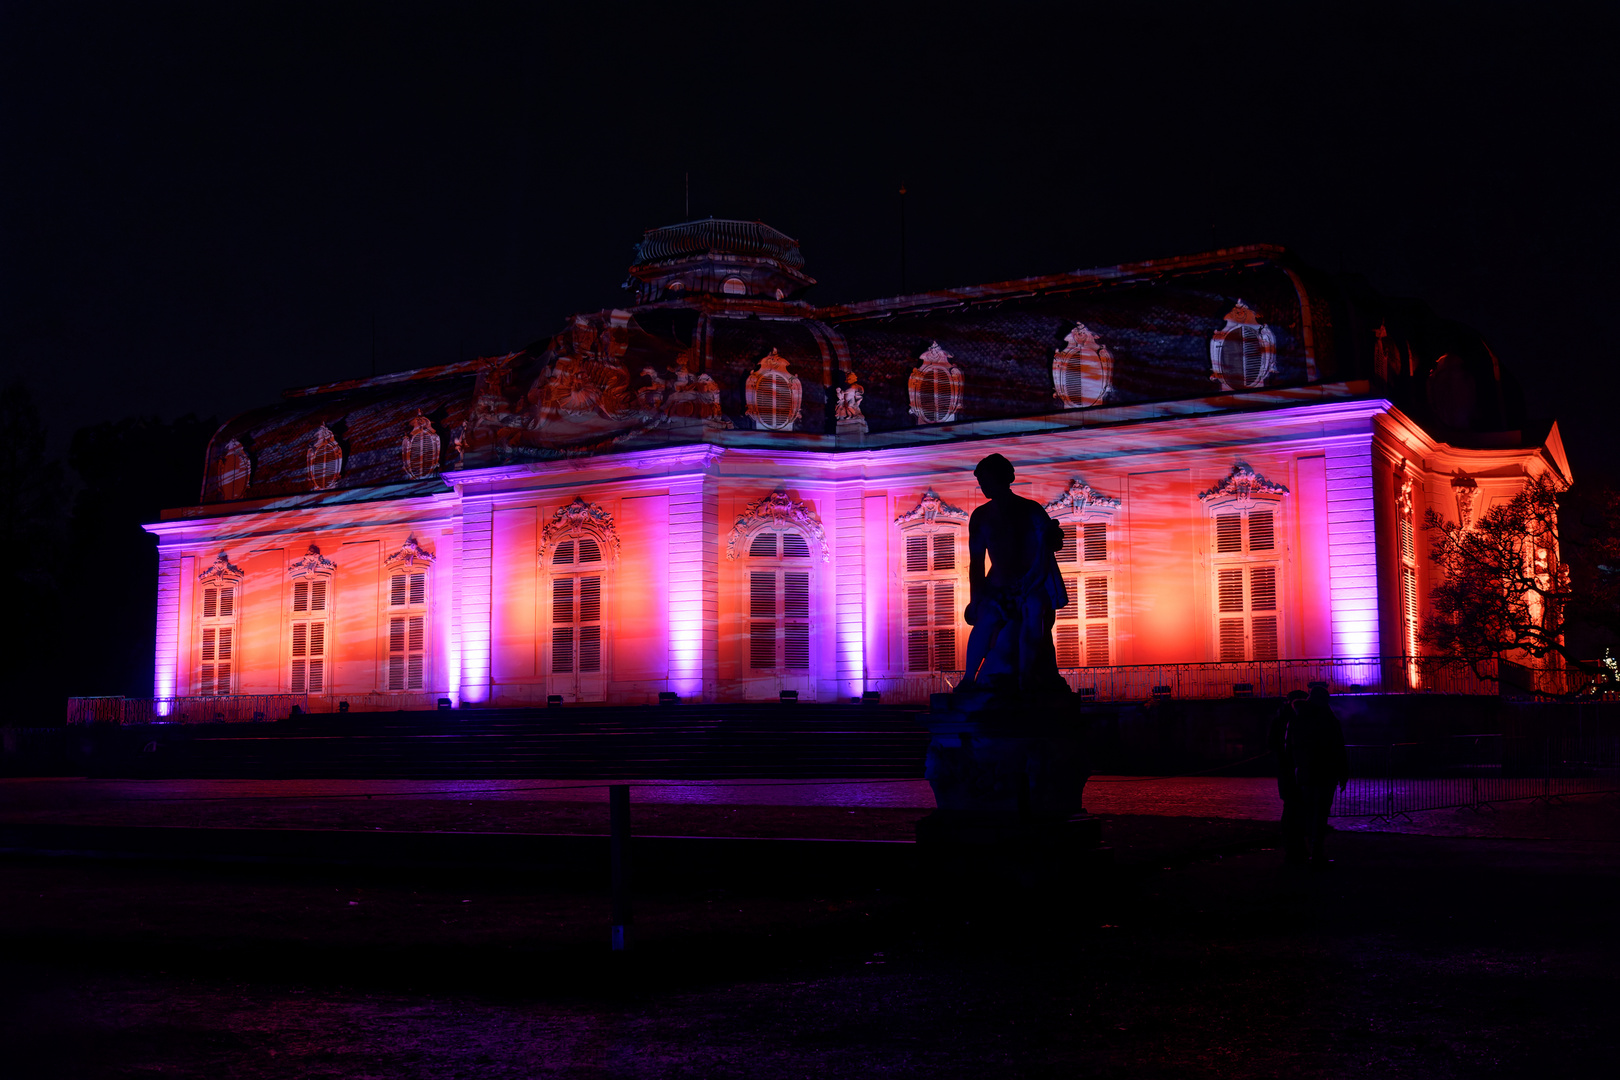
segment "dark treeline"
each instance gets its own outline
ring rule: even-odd
[[[187,415],[169,423],[157,417],[135,417],[86,427],[74,433],[65,465],[48,455],[46,430],[27,388],[18,381],[0,390],[0,530],[3,537],[5,594],[13,605],[2,659],[5,696],[0,723],[27,726],[62,723],[67,696],[115,694],[149,697],[152,693],[157,560],[155,539],[141,525],[158,519],[162,509],[196,503],[204,453],[217,421]]]

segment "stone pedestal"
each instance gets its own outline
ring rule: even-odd
[[[1073,695],[1024,702],[981,692],[933,695],[928,725],[932,734],[925,775],[934,791],[936,809],[917,824],[917,838],[937,863],[954,863],[964,870],[1042,879],[1067,871],[1100,845],[1099,823],[1084,812],[1082,794],[1089,772],[1087,717]]]
[[[846,443],[859,444],[863,443],[868,430],[867,422],[862,418],[840,419],[836,421],[836,438],[839,443]]]

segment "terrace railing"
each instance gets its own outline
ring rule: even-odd
[[[188,696],[160,698],[133,698],[117,696],[68,698],[67,719],[68,724],[107,723],[119,724],[244,722],[281,720],[289,716],[294,708],[307,712],[310,701],[307,694]]]

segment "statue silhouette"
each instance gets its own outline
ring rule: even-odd
[[[963,617],[970,626],[965,675],[959,691],[975,690],[1036,696],[1067,693],[1068,685],[1058,672],[1052,633],[1056,610],[1070,601],[1054,555],[1062,546],[1062,531],[1038,503],[1011,492],[1015,473],[1010,461],[998,453],[980,460],[974,473],[989,502],[974,510],[969,523],[970,563],[970,601]],[[984,569],[987,553],[991,567]]]

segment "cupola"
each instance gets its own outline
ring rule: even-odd
[[[803,272],[804,260],[797,241],[763,223],[711,218],[648,230],[636,248],[626,287],[636,289],[636,303],[649,303],[696,294],[726,297],[778,300],[792,299],[816,281]]]

